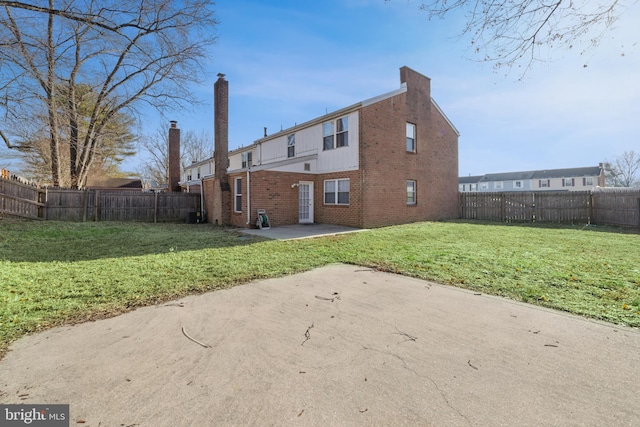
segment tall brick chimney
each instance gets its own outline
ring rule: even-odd
[[[180,192],[181,190],[179,183],[180,179],[180,131],[177,127],[177,121],[171,121],[170,125],[168,141],[168,191],[173,192]]]
[[[214,224],[225,225],[230,224],[231,212],[231,195],[227,172],[228,164],[228,101],[229,95],[228,82],[224,78],[224,74],[218,73],[218,79],[214,84],[214,181],[212,199],[208,205],[211,206],[208,212],[209,221]]]
[[[219,73],[218,78],[214,85],[214,134],[215,178],[228,184],[227,170],[228,166],[228,82],[224,78],[225,74]]]

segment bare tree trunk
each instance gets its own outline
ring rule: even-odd
[[[60,182],[60,159],[58,133],[57,109],[55,107],[55,48],[53,38],[54,15],[49,15],[47,35],[47,86],[46,90],[47,102],[49,112],[48,116],[49,122],[51,160],[52,183],[54,187],[58,187]],[[54,0],[49,0],[49,7],[54,7]]]

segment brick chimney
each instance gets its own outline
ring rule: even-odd
[[[228,155],[228,102],[229,94],[228,83],[224,78],[224,74],[219,73],[217,80],[214,85],[214,180],[211,194],[207,202],[209,223],[221,225],[226,225],[230,224],[231,216],[231,195],[229,182],[227,172],[229,162]]]
[[[226,183],[228,187],[227,167],[228,169],[228,82],[224,78],[225,74],[219,73],[218,78],[214,85],[214,143],[215,178],[219,180],[221,184]]]
[[[170,121],[169,135],[168,140],[168,191],[173,192],[180,192],[181,190],[179,183],[180,179],[180,131],[177,127],[177,121]]]

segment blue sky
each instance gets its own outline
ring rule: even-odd
[[[459,131],[459,172],[460,176],[523,170],[592,166],[630,150],[640,151],[640,49],[637,25],[640,20],[640,6],[637,2],[623,16],[594,52],[581,56],[578,51],[553,51],[553,62],[539,63],[521,79],[517,70],[505,76],[506,70],[494,70],[492,64],[474,61],[467,40],[457,37],[464,23],[461,16],[429,21],[425,13],[418,11],[419,2],[402,0],[386,2],[382,0],[278,1],[221,0],[216,3],[218,44],[212,47],[206,67],[210,72],[210,82],[194,89],[204,102],[195,111],[174,112],[171,117],[183,131],[207,132],[213,137],[213,84],[217,73],[224,73],[229,83],[229,136],[231,149],[250,144],[262,136],[264,126],[271,133],[398,88],[400,67],[405,65],[431,78],[433,97]],[[152,133],[165,124],[156,115],[147,119],[144,132]],[[136,169],[137,158],[127,162],[127,170]]]

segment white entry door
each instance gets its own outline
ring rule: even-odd
[[[313,194],[314,196],[313,182],[303,182],[299,182],[299,223],[303,224],[312,223],[314,222],[314,208],[313,203],[314,199]]]

